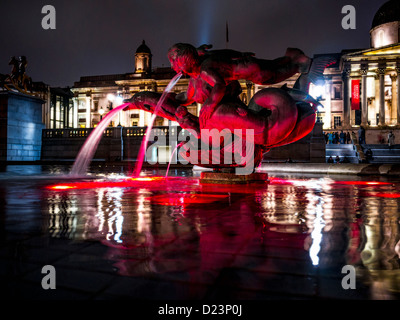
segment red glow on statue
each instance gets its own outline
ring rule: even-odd
[[[253,130],[252,140],[254,144],[253,168],[257,167],[262,159],[262,154],[272,148],[292,143],[304,137],[311,132],[315,124],[317,107],[321,105],[308,94],[309,83],[321,80],[325,68],[334,62],[331,58],[310,59],[299,49],[289,48],[284,56],[273,60],[257,59],[253,53],[230,50],[210,50],[212,45],[206,45],[196,48],[189,44],[177,43],[169,50],[168,57],[172,67],[177,73],[181,73],[190,77],[187,91],[179,94],[170,93],[161,108],[155,108],[162,94],[154,92],[141,92],[124,101],[130,104],[125,110],[134,109],[141,109],[179,123],[182,128],[192,130],[195,136],[203,142],[209,138],[203,136],[201,129],[216,129],[220,132],[226,129],[233,133],[237,129],[245,131],[249,129]],[[242,91],[238,80],[243,79],[255,84],[264,85],[276,84],[298,73],[302,73],[293,88],[289,88],[285,85],[281,88],[266,88],[258,91],[246,105],[239,97]],[[211,156],[203,153],[196,157],[196,165],[216,168],[223,167],[231,168],[241,164],[224,163],[216,166],[208,165]],[[194,103],[202,104],[199,117],[189,113],[186,107]],[[221,145],[220,150],[225,147]]]

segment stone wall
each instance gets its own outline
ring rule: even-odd
[[[93,158],[94,160],[109,161],[136,160],[144,136],[146,131],[146,127],[134,127],[130,128],[120,127],[110,127],[105,130]],[[55,160],[75,160],[81,148],[90,134],[95,129],[47,129],[43,131],[42,160],[48,161]],[[169,127],[158,127],[154,129],[167,136],[169,131]],[[166,139],[167,144],[170,141]]]
[[[326,147],[325,140],[323,134],[322,127],[322,123],[316,123],[312,132],[305,137],[294,143],[280,147],[271,149],[269,152],[264,155],[263,160],[265,162],[280,162],[288,160],[289,158],[296,162],[324,163],[325,163],[325,159]]]
[[[23,94],[11,92],[0,92],[0,161],[36,161],[41,159],[42,131],[44,127],[42,120],[42,106],[44,101],[38,98],[29,96]]]

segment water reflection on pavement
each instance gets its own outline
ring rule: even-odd
[[[189,172],[176,170],[167,181],[163,172],[150,171],[138,180],[120,174],[77,181],[66,179],[10,176],[0,185],[1,236],[0,241],[1,275],[16,298],[21,295],[47,298],[50,293],[39,290],[41,274],[36,271],[46,264],[54,265],[60,275],[58,290],[59,298],[65,297],[105,299],[123,297],[153,299],[311,299],[322,298],[345,299],[398,299],[400,290],[400,270],[399,266],[400,244],[399,221],[400,181],[387,181],[382,178],[340,177],[327,177],[271,176],[269,184],[231,185],[202,184]],[[342,267],[351,265],[356,272],[356,289],[344,290]]]

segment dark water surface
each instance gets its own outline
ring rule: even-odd
[[[200,184],[197,173],[187,170],[171,170],[169,180],[164,180],[165,170],[145,171],[140,179],[129,179],[130,168],[92,166],[90,178],[71,180],[67,175],[69,166],[7,166],[0,175],[0,278],[9,298],[46,299],[186,299],[230,299],[237,300],[292,299],[396,299],[400,298],[400,237],[399,226],[400,180],[386,180],[380,177],[330,176],[270,176],[270,183],[245,185],[216,185]],[[42,285],[44,265],[55,266],[57,286],[55,290],[43,290]]]

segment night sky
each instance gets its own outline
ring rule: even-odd
[[[198,0],[52,0],[45,1],[29,0],[9,1],[1,0],[0,9],[0,73],[9,73],[11,69],[8,63],[11,56],[27,55],[28,63],[27,73],[35,81],[42,81],[52,86],[70,86],[82,76],[133,72],[134,65],[134,53],[144,38],[153,53],[153,67],[169,66],[167,51],[174,43],[181,42],[191,43],[197,46],[206,43],[214,44],[214,48],[226,48],[226,21],[229,27],[229,48],[244,51],[255,52],[257,57],[272,59],[283,55],[287,47],[298,47],[310,56],[320,53],[330,53],[339,52],[344,49],[369,48],[369,32],[374,14],[386,0]],[[341,21],[344,16],[341,12],[344,5],[353,5],[356,9],[356,30],[342,30]],[[44,30],[41,24],[44,16],[41,12],[43,5],[52,4],[56,10],[56,30]]]

